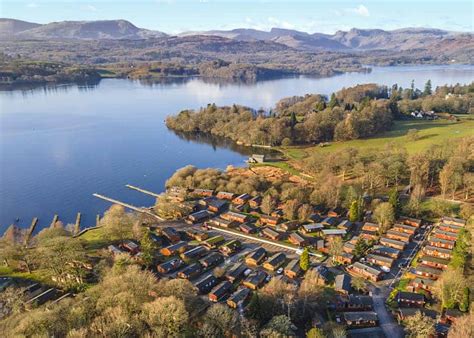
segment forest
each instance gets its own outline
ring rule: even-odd
[[[391,128],[393,120],[411,118],[410,113],[419,110],[448,114],[474,114],[473,102],[474,98],[474,83],[464,86],[440,86],[433,92],[429,80],[422,91],[413,86],[404,89],[396,85],[389,88],[372,84],[359,85],[333,93],[330,98],[317,94],[286,98],[279,101],[273,110],[267,111],[263,109],[256,110],[238,105],[219,107],[212,103],[198,111],[184,110],[175,116],[168,117],[165,124],[174,131],[207,133],[229,138],[240,144],[251,145],[283,146],[321,143],[319,142],[349,140],[370,137]]]

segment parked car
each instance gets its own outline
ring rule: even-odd
[[[390,271],[390,268],[389,268],[385,266],[381,266],[381,270],[387,273],[391,272]]]
[[[246,269],[244,272],[244,276],[246,277],[253,271],[250,269]]]
[[[283,268],[281,266],[276,272],[277,274],[281,274],[283,272]]]

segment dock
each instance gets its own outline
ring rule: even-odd
[[[160,221],[164,221],[164,219],[155,214],[148,209],[143,207],[137,207],[127,203],[114,199],[108,197],[94,192],[93,196],[111,203],[120,205],[131,210],[133,210],[151,216]]]
[[[78,211],[76,218],[76,220],[74,229],[74,233],[76,234],[80,232],[81,213],[79,212]]]
[[[142,193],[152,196],[156,198],[157,198],[161,195],[138,187],[128,184],[125,185],[125,186],[130,189],[135,190]]]
[[[59,220],[59,217],[56,213],[54,216],[51,224],[50,227],[53,228],[58,220]]]
[[[30,226],[27,231],[25,238],[24,244],[27,245],[28,245],[29,242],[38,222],[38,218],[36,217],[34,217]]]

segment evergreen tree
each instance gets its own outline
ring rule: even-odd
[[[307,271],[308,270],[310,265],[309,260],[309,252],[307,248],[305,248],[302,253],[300,257],[300,267],[303,271]]]
[[[359,215],[359,207],[358,202],[357,200],[353,200],[350,207],[349,214],[349,219],[351,222],[355,222],[360,220]]]
[[[389,202],[392,206],[395,214],[395,218],[397,218],[400,216],[401,210],[401,204],[399,198],[398,192],[396,188],[394,188],[390,194],[389,197]]]
[[[428,80],[425,85],[423,93],[424,96],[428,96],[432,94],[432,87],[431,80]]]
[[[152,265],[156,248],[156,244],[155,243],[151,237],[151,234],[149,230],[145,232],[144,231],[143,237],[142,237],[140,242],[141,250],[141,257],[143,261],[144,265],[148,266]]]
[[[297,123],[297,120],[295,112],[291,112],[290,121],[290,125],[292,129]]]
[[[337,99],[335,93],[332,93],[328,106],[329,108],[333,108],[339,104]]]
[[[363,256],[368,248],[368,246],[365,240],[361,237],[359,237],[355,245],[354,250],[354,255],[355,257],[359,257]]]

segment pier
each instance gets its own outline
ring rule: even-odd
[[[125,185],[125,186],[130,189],[135,190],[142,193],[152,196],[156,198],[157,198],[161,195],[138,187],[128,184]]]
[[[25,237],[24,242],[25,245],[28,245],[29,242],[38,222],[38,218],[36,217],[34,217]]]
[[[56,213],[54,216],[51,224],[50,227],[53,228],[58,220],[59,220],[59,217]]]
[[[137,207],[127,203],[119,201],[97,193],[94,193],[93,196],[111,203],[120,205],[131,210],[132,210],[149,215],[160,221],[164,221],[164,219],[155,214],[148,209],[143,207]]]

